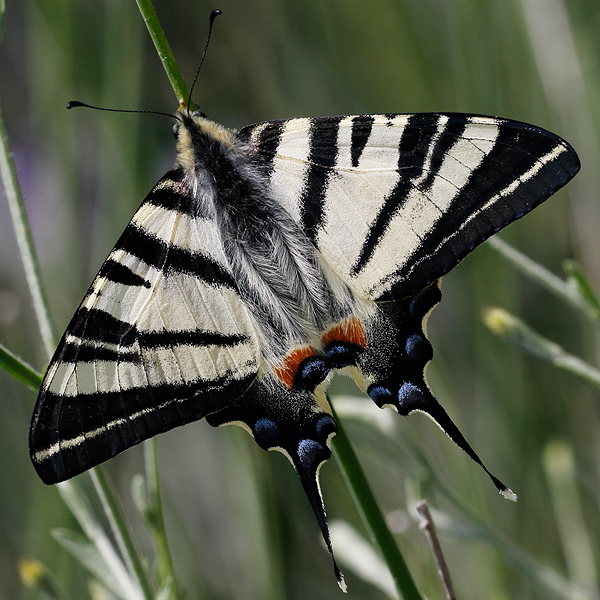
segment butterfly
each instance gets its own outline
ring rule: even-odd
[[[343,577],[335,563],[318,478],[319,467],[331,456],[329,445],[337,427],[324,391],[335,372],[348,374],[379,407],[391,407],[403,416],[418,410],[433,418],[454,442],[485,469],[502,495],[517,498],[484,465],[429,389],[423,372],[433,353],[424,328],[428,315],[441,298],[439,279],[483,241],[551,196],[579,171],[577,154],[564,140],[538,127],[500,118],[460,114],[394,114],[298,118],[250,125],[235,133],[185,108],[176,113],[177,159],[174,168],[159,181],[140,206],[97,275],[68,326],[49,365],[35,407],[30,433],[31,461],[47,485],[68,479],[159,433],[202,418],[214,426],[235,423],[245,428],[263,449],[283,451],[293,465],[313,509],[342,587]]]

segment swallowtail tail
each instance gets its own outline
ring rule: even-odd
[[[579,169],[578,157],[566,141],[537,127],[499,118],[459,114],[391,114],[288,119],[248,126],[235,133],[199,115],[182,110],[177,115],[177,162],[146,197],[112,250],[73,317],[49,365],[36,403],[30,434],[31,459],[39,475],[47,485],[68,479],[159,433],[202,418],[212,425],[241,424],[262,448],[282,450],[294,465],[331,553],[327,521],[318,482],[319,466],[330,457],[329,441],[337,429],[324,390],[334,372],[347,372],[379,407],[390,406],[404,416],[416,409],[429,415],[475,462],[486,468],[429,389],[423,372],[433,353],[425,334],[425,318],[441,298],[438,280],[484,240],[537,206],[570,180]],[[488,471],[499,492],[510,498],[513,493]],[[344,581],[334,561],[338,583]]]

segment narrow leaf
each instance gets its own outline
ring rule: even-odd
[[[126,568],[110,540],[92,511],[87,497],[75,480],[71,480],[57,484],[62,499],[76,518],[86,536],[97,548],[106,563],[124,588],[128,590],[128,599],[135,600],[147,600],[152,596],[145,596]]]
[[[154,594],[150,578],[124,513],[120,502],[103,466],[99,465],[89,471],[93,483],[111,527],[112,532],[123,557],[127,564],[129,573],[134,577],[143,597],[147,600],[153,600]]]
[[[600,371],[580,358],[568,353],[558,344],[540,335],[521,320],[502,309],[496,308],[491,308],[485,311],[483,318],[485,324],[496,334],[509,340],[531,354],[575,375],[594,387],[600,387]]]
[[[5,0],[0,0],[0,42],[2,38],[4,24],[6,8]]]
[[[0,345],[0,367],[33,390],[37,391],[41,385],[42,379],[42,375],[36,371],[32,367],[1,344]]]
[[[587,310],[587,305],[582,299],[581,295],[571,286],[548,270],[511,246],[496,236],[487,241],[486,245],[494,249],[511,262],[525,275],[536,282],[561,299],[565,301],[579,310]]]
[[[122,600],[130,600],[129,592],[130,586],[124,587],[122,584],[122,579],[116,576],[114,571],[105,560],[95,544],[90,541],[83,535],[77,532],[67,529],[59,528],[52,531],[53,538],[69,552],[103,585]]]
[[[594,289],[589,280],[582,270],[580,266],[576,261],[569,260],[563,262],[563,268],[568,278],[568,282],[576,291],[581,297],[583,301],[588,307],[588,315],[595,320],[600,320],[600,301]]]
[[[343,520],[335,520],[330,523],[330,530],[332,541],[336,550],[336,554],[341,564],[353,571],[357,576],[380,590],[387,597],[395,599],[400,598],[389,569],[371,544],[365,539],[360,534],[351,524]]]

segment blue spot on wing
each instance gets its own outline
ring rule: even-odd
[[[253,429],[255,439],[261,447],[271,448],[280,445],[280,439],[281,437],[279,429],[275,423],[271,420],[266,418],[261,418],[255,422]]]
[[[371,388],[367,391],[372,400],[379,406],[389,402],[392,395],[389,389],[385,387],[381,386],[376,386]]]
[[[419,347],[422,343],[423,337],[417,334],[412,334],[414,335],[409,336],[406,342],[405,347],[407,355],[411,355],[419,350]]]
[[[321,462],[322,453],[324,449],[323,446],[314,440],[308,439],[299,441],[297,453],[302,464],[307,465],[313,464],[315,461]]]
[[[404,382],[400,387],[398,393],[398,399],[401,406],[409,403],[413,403],[417,400],[421,399],[423,395],[421,389],[409,382]]]
[[[304,390],[312,392],[327,376],[330,368],[325,359],[319,356],[313,356],[304,360],[299,367],[293,383],[294,389],[299,390]]]
[[[336,424],[333,418],[327,415],[320,419],[316,424],[317,433],[326,433],[327,435],[332,432],[336,431]],[[330,431],[325,431],[328,429]]]

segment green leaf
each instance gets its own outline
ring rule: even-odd
[[[140,591],[140,596],[147,600],[154,599],[154,594],[152,584],[143,558],[139,550],[115,490],[104,469],[103,465],[98,465],[89,471],[97,494],[101,501],[106,516],[110,524],[115,540],[128,568],[129,573],[135,578],[136,585]]]
[[[568,279],[568,284],[578,293],[582,300],[583,305],[587,308],[587,312],[590,317],[596,320],[600,320],[600,301],[594,289],[589,280],[582,270],[579,264],[573,260],[568,260],[563,262],[563,269]]]
[[[364,581],[374,586],[390,598],[399,598],[392,576],[387,566],[377,553],[375,549],[351,524],[338,518],[330,523],[330,534],[340,563],[351,570]]]
[[[41,273],[26,212],[21,189],[18,180],[15,165],[9,148],[8,139],[3,117],[0,110],[0,175],[2,179],[17,241],[36,315],[44,348],[49,359],[54,352],[56,337],[50,315],[48,303],[41,279]]]
[[[569,578],[572,583],[588,590],[596,590],[598,585],[598,575],[595,564],[594,553],[594,541],[589,533],[590,529],[586,521],[578,487],[577,475],[573,448],[567,442],[555,440],[546,445],[543,455],[543,464],[549,487],[555,519],[562,542],[563,554]]]
[[[110,540],[102,528],[101,524],[92,510],[88,499],[76,480],[74,479],[57,484],[62,499],[75,517],[87,538],[97,549],[105,564],[108,565],[114,575],[120,582],[122,587],[129,590],[127,598],[138,600],[152,598],[151,594],[145,595],[140,587],[126,568]]]
[[[60,528],[52,530],[52,534],[54,538],[58,543],[75,557],[85,568],[109,590],[122,600],[130,600],[132,583],[126,586],[123,585],[123,581],[116,575],[114,570],[109,566],[104,557],[100,552],[95,544],[88,540],[83,534],[67,529]]]
[[[41,385],[42,379],[42,375],[36,371],[29,365],[1,344],[0,345],[0,366],[10,374],[36,392]]]

